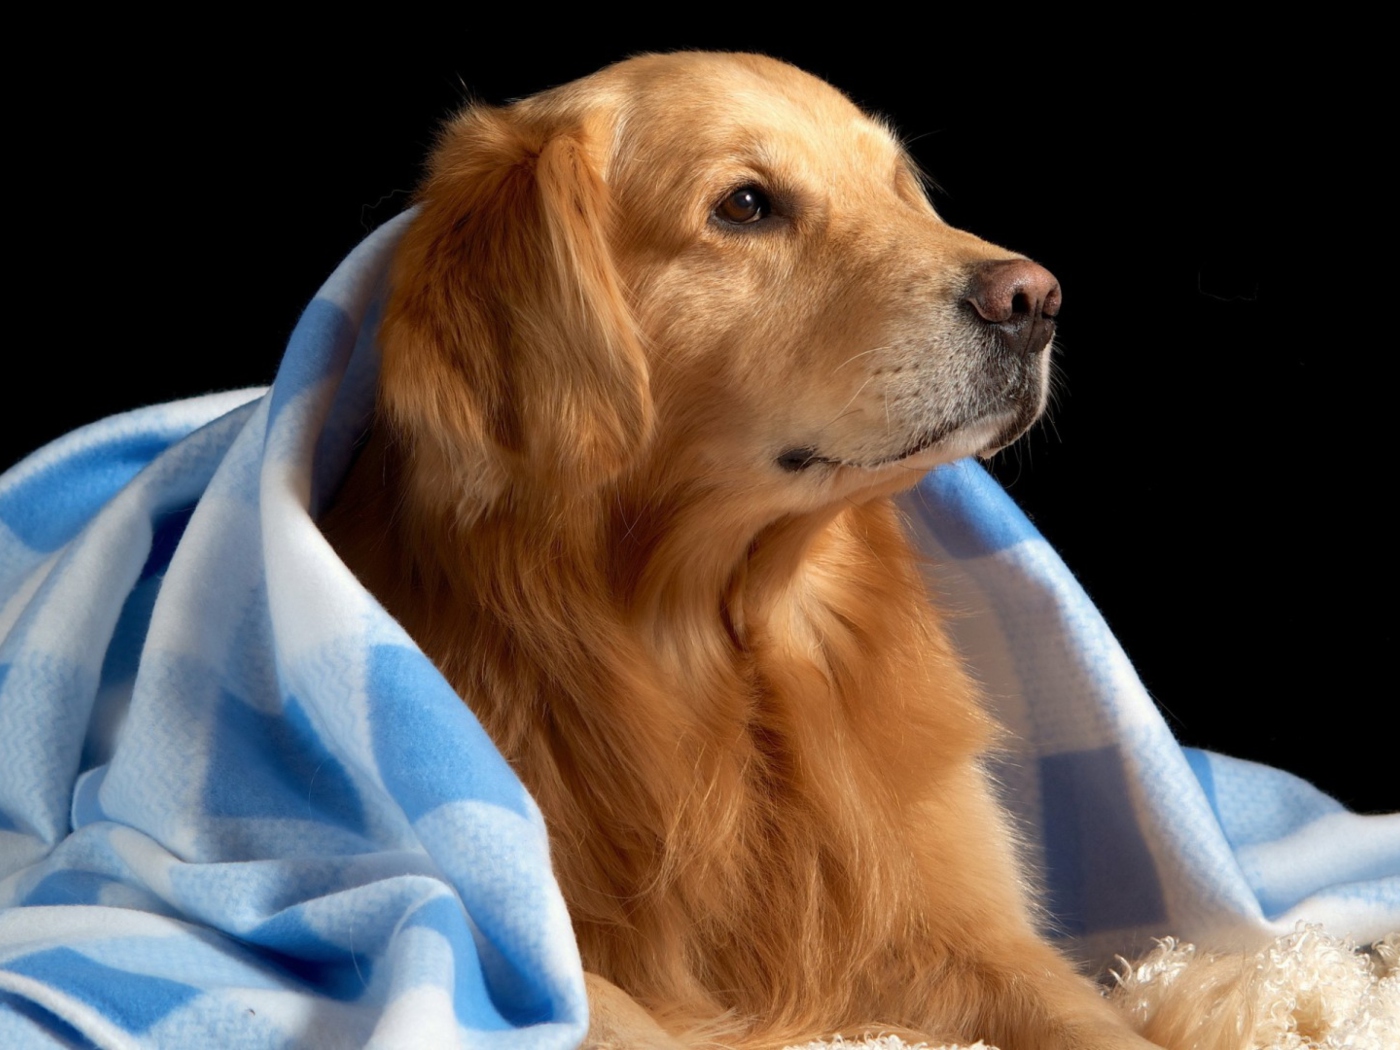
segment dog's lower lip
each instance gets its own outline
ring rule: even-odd
[[[894,456],[864,464],[852,463],[843,463],[840,465],[871,469],[875,469],[900,463],[927,451],[962,430],[999,422],[1003,426],[1018,414],[1019,401],[1012,397],[1012,406],[1000,412],[991,412],[984,416],[931,430],[904,451]],[[994,444],[974,454],[984,457],[989,456],[1014,441],[1023,428],[1015,428],[1014,433],[1008,435],[1004,430],[1000,430],[990,439]]]
[[[801,473],[812,467],[821,465],[869,470],[895,464],[924,452],[947,436],[950,428],[940,428],[929,432],[909,447],[897,454],[870,462],[859,462],[827,457],[811,446],[794,447],[786,450],[774,459],[778,466],[788,473]]]
[[[892,457],[870,464],[873,468],[899,462],[912,457],[927,450],[947,436],[951,428],[944,427],[932,430],[904,451]]]

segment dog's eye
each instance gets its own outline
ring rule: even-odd
[[[752,224],[771,214],[771,203],[763,190],[756,186],[748,185],[735,190],[722,200],[715,209],[716,216],[725,222],[738,225]]]

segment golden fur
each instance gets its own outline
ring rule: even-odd
[[[758,55],[643,56],[503,109],[469,107],[444,132],[397,259],[383,325],[380,397],[371,436],[325,526],[339,551],[463,695],[541,806],[594,999],[593,1044],[639,1047],[711,1040],[748,1047],[877,1030],[1020,1047],[1145,1047],[1035,931],[1005,822],[978,761],[997,735],[932,608],[890,497],[937,463],[1010,442],[1042,408],[1049,346],[1009,365],[965,303],[969,274],[1012,255],[940,222],[894,137],[823,82]]]

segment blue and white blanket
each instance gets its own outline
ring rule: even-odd
[[[538,810],[461,701],[414,644],[337,559],[313,520],[343,472],[373,400],[377,297],[402,218],[371,236],[338,270],[301,318],[273,386],[147,408],[91,425],[37,452],[0,479],[0,914],[0,1046],[199,1047],[572,1047],[587,1028],[582,974]],[[1365,941],[1400,928],[1400,816],[1358,817],[1287,773],[1178,747],[1099,614],[1043,539],[980,467],[963,462],[932,473],[908,500],[912,527],[938,564],[933,585],[960,611],[959,639],[1020,744],[998,771],[1045,875],[1059,936],[1094,961],[1142,948],[1148,934],[1204,941],[1271,936],[1304,919]]]

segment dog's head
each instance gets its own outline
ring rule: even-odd
[[[940,462],[997,450],[1025,431],[1044,406],[1059,287],[1047,270],[945,224],[928,203],[913,165],[893,134],[828,85],[786,64],[755,55],[682,53],[639,57],[503,109],[469,108],[448,127],[431,163],[418,214],[401,248],[383,332],[382,408],[440,480],[477,505],[522,486],[584,492],[629,474],[653,483],[701,478],[783,514],[897,490]]]

